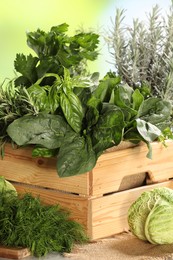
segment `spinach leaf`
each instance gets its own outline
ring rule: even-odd
[[[120,108],[112,104],[106,103],[107,104],[103,104],[103,108],[97,123],[93,128],[92,135],[93,148],[97,155],[98,156],[105,150],[115,145],[118,145],[121,141],[123,137],[123,132],[125,124],[124,121],[124,116]]]
[[[89,136],[82,136],[72,131],[70,131],[66,133],[64,140],[60,148],[57,161],[57,171],[59,176],[62,177],[66,177],[84,173],[90,171],[95,166],[96,162],[96,156],[93,150],[91,140]]]
[[[160,128],[159,130],[155,125],[154,125],[150,123],[138,118],[137,120],[136,118],[137,125],[137,129],[140,134],[144,140],[148,142],[152,142],[156,140],[161,134]]]
[[[94,96],[93,96],[88,100],[87,104],[86,119],[87,124],[86,122],[86,128],[89,130],[92,126],[96,124],[99,118],[100,112],[102,108],[102,103],[99,99]]]
[[[152,148],[150,144],[151,143],[159,138],[162,134],[161,130],[156,126],[139,118],[136,118],[131,124],[131,128],[130,128],[125,132],[123,137],[125,141],[130,141],[137,144],[138,143],[141,141],[145,142],[146,143],[148,147],[148,151],[147,156],[149,159],[152,159]]]
[[[112,91],[115,87],[115,86],[119,84],[121,80],[120,77],[116,76],[118,77],[112,78],[108,78],[107,80],[107,78],[100,82],[100,83],[96,89],[93,93],[93,94],[96,98],[101,100],[103,102],[109,102],[110,100]]]
[[[144,100],[140,107],[139,106],[138,114],[137,116],[142,119],[153,124],[158,124],[165,121],[166,120],[170,119],[171,111],[171,105],[169,101],[162,100],[159,98],[149,98],[145,100]]]
[[[124,119],[125,121],[129,121],[137,115],[137,111],[132,107],[134,107],[132,97],[134,92],[133,89],[126,84],[127,85],[117,86],[114,90],[114,104],[121,108],[124,114]]]
[[[159,136],[161,136],[162,133],[159,128],[158,128],[154,125],[150,123],[140,119],[136,119],[137,125],[137,129],[143,139],[143,141],[147,144],[148,148],[147,158],[152,159],[152,148],[151,143],[156,140],[157,140]]]
[[[63,141],[64,141],[64,137],[66,132],[69,127],[61,116],[57,115],[43,114],[39,113],[37,116],[29,115],[24,116],[15,120],[8,126],[7,131],[8,134],[15,143],[20,146],[31,144],[35,144],[40,145],[49,149],[54,149],[60,147]]]

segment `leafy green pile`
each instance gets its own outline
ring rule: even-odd
[[[148,145],[149,149],[148,157],[151,158],[151,150],[150,143],[156,140],[165,138],[164,134],[170,123],[171,109],[170,103],[160,98],[151,97],[140,89],[134,89],[126,84],[122,84],[120,77],[114,73],[107,73],[103,79],[98,81],[98,76],[96,72],[92,75],[86,73],[82,74],[78,73],[81,62],[87,59],[94,59],[97,55],[95,48],[98,42],[98,37],[92,33],[85,37],[80,35],[78,44],[75,46],[73,40],[77,38],[70,38],[71,42],[66,45],[67,36],[61,34],[61,30],[64,29],[64,25],[56,28],[54,26],[48,34],[39,31],[29,34],[28,38],[29,44],[38,54],[39,63],[32,66],[30,62],[31,58],[22,59],[23,55],[17,57],[15,64],[16,68],[22,75],[15,80],[10,82],[7,87],[1,86],[0,95],[6,99],[0,99],[0,125],[2,126],[0,134],[2,140],[9,139],[19,146],[34,145],[32,156],[57,157],[57,171],[60,177],[64,177],[84,173],[91,170],[95,165],[99,156],[108,148],[117,145],[124,140],[136,143],[143,141]],[[61,38],[57,37],[64,47],[62,48],[70,59],[74,61],[73,66],[59,62],[59,55],[55,50],[55,56],[52,56],[52,51],[46,52],[47,48],[51,49],[59,46],[57,42],[46,40],[53,37],[56,31]],[[72,58],[71,48],[75,54],[76,59]],[[41,74],[39,73],[42,67],[46,68]],[[40,55],[46,53],[46,60]],[[48,66],[47,59],[51,62],[51,66]],[[76,55],[80,55],[78,64]],[[34,78],[35,79],[29,80],[29,76]],[[59,67],[54,68],[55,63]],[[30,42],[32,38],[32,46]]]
[[[24,194],[24,197],[13,196],[13,191],[8,191],[0,193],[0,241],[1,245],[7,246],[20,247],[26,247],[30,249],[31,253],[35,256],[39,257],[47,254],[54,251],[55,252],[63,253],[64,252],[70,252],[75,243],[83,243],[88,241],[87,237],[83,228],[80,224],[74,221],[69,219],[69,214],[57,205],[53,205],[47,206],[42,204],[39,198],[35,198],[28,194]]]
[[[8,126],[7,133],[16,144],[20,146],[35,144],[36,146],[33,150],[33,156],[49,156],[58,155],[57,166],[57,173],[62,177],[83,173],[89,171],[95,166],[97,159],[106,149],[119,144],[123,140],[127,140],[136,143],[142,141],[146,142],[149,148],[151,142],[163,135],[162,132],[167,126],[171,111],[171,106],[168,101],[164,101],[158,98],[149,98],[145,99],[138,89],[134,90],[127,85],[121,85],[119,77],[107,76],[89,96],[84,91],[81,97],[74,94],[71,83],[64,85],[62,89],[56,92],[61,110],[52,114],[41,111],[36,115],[26,115],[15,120]],[[151,157],[151,150],[149,149],[148,157]]]

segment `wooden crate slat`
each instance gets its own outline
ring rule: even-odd
[[[127,219],[127,211],[130,205],[143,191],[162,186],[173,188],[173,180],[169,180],[173,177],[173,141],[169,141],[167,149],[160,143],[156,142],[152,144],[153,152],[153,159],[151,160],[146,157],[148,150],[145,144],[134,147],[128,147],[128,149],[122,149],[105,153],[99,157],[97,164],[91,172],[67,178],[59,178],[55,169],[56,159],[31,158],[31,147],[21,149],[13,150],[11,146],[7,144],[4,159],[0,161],[0,174],[13,183],[19,193],[30,192],[35,196],[39,195],[42,201],[47,204],[59,204],[71,212],[71,218],[84,225],[91,240],[109,236],[123,231],[128,228]],[[128,178],[132,178],[144,173],[149,177],[148,183],[156,183],[136,188],[129,187],[124,191],[118,191],[123,182],[130,182]]]
[[[15,183],[11,182],[15,187],[18,193],[31,193],[35,196],[39,196],[42,202],[49,205],[53,205],[58,204],[62,206],[65,209],[70,212],[70,219],[74,219],[86,227],[87,227],[87,221],[88,203],[88,199],[84,197],[63,192],[56,191],[56,190],[40,188],[41,187],[35,187],[31,185],[23,185],[19,183]]]
[[[17,248],[9,247],[1,246],[0,244],[0,257],[12,259],[22,259],[31,255],[31,254],[29,250],[30,249],[24,248]]]
[[[118,191],[122,181],[124,177],[141,173],[148,173],[150,178],[150,182],[157,183],[155,182],[165,181],[173,177],[173,141],[167,143],[167,148],[163,146],[163,144],[156,142],[152,144],[153,156],[152,160],[146,157],[148,150],[147,146],[144,144],[135,147],[103,154],[98,160],[96,167],[93,170],[93,186],[92,195],[96,196],[107,193]],[[130,183],[129,186],[130,189]]]
[[[157,187],[167,187],[173,189],[173,181],[167,181],[169,182],[164,182],[152,185],[148,185],[141,187],[133,189],[115,193],[111,195],[105,196],[91,200],[92,208],[92,232],[90,236],[93,240],[104,237],[110,236],[114,234],[122,232],[129,229],[127,218],[127,213],[130,206],[141,194],[142,192],[151,190]]]
[[[16,181],[22,183],[36,185],[43,187],[51,188],[59,190],[81,194],[85,195],[89,194],[88,173],[76,176],[69,177],[63,178],[59,178],[56,171],[56,160],[52,158],[32,158],[31,153],[32,149],[30,147],[15,149],[13,149],[11,145],[7,144],[5,147],[5,154],[4,158],[0,160],[0,175],[5,176],[8,180],[12,181]]]

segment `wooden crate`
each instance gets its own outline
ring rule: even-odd
[[[39,195],[44,203],[51,204],[59,204],[68,209],[71,213],[71,218],[76,220],[85,226],[87,232],[91,240],[109,236],[119,233],[128,228],[127,217],[127,212],[130,205],[143,191],[153,189],[154,187],[163,186],[173,188],[173,182],[171,179],[173,176],[173,141],[168,141],[166,149],[162,144],[157,142],[152,144],[153,154],[153,159],[151,160],[145,157],[148,151],[146,145],[142,144],[138,146],[107,152],[100,156],[96,165],[92,171],[81,175],[71,177],[59,178],[56,171],[56,161],[54,158],[50,159],[40,158],[32,158],[31,153],[31,148],[26,148],[14,149],[8,144],[5,149],[5,157],[0,162],[0,174],[13,183],[19,192],[31,192],[35,195]],[[143,184],[144,178],[146,183],[143,187],[135,187]]]

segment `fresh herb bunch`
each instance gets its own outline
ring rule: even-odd
[[[15,81],[16,86],[22,85],[26,87],[30,86],[35,83],[38,79],[43,78],[45,74],[50,72],[58,74],[60,76],[64,76],[64,68],[68,68],[72,76],[86,73],[86,63],[88,60],[93,61],[97,58],[98,54],[97,48],[99,41],[99,35],[91,32],[80,32],[72,36],[68,36],[67,33],[69,25],[65,23],[57,26],[52,27],[48,33],[44,31],[39,29],[34,32],[27,32],[27,43],[30,48],[36,53],[36,57],[31,54],[27,56],[23,54],[17,54],[14,63],[15,70],[21,74]],[[52,82],[51,77],[46,79],[46,82],[43,83],[49,86]]]
[[[8,136],[18,145],[23,146],[33,144],[37,146],[33,149],[33,156],[50,156],[55,153],[58,157],[57,164],[57,171],[60,177],[70,176],[87,172],[91,170],[95,165],[99,156],[107,149],[118,144],[123,140],[130,141],[136,143],[143,141],[148,145],[149,149],[148,157],[151,158],[151,151],[150,143],[159,138],[164,140],[164,130],[168,127],[171,113],[171,106],[169,102],[155,97],[145,98],[138,89],[135,90],[126,84],[121,84],[121,78],[112,73],[108,73],[105,77],[93,91],[82,92],[82,98],[74,93],[74,89],[70,87],[70,84],[65,84],[64,88],[59,92],[57,100],[61,109],[52,114],[43,111],[35,115],[26,115],[15,120],[8,126],[7,131]]]
[[[116,11],[115,20],[112,27],[108,33],[108,36],[106,40],[108,42],[109,50],[112,56],[112,61],[118,74],[121,76],[123,81],[134,87],[141,86],[141,88],[148,86],[151,89],[150,94],[153,96],[159,97],[166,100],[170,100],[173,104],[173,44],[172,46],[173,38],[173,1],[166,16],[162,16],[161,11],[158,5],[154,6],[148,15],[146,21],[138,19],[133,19],[133,25],[126,25],[125,20],[126,17],[125,10],[117,9]]]
[[[118,144],[124,140],[130,141],[134,143],[144,142],[148,145],[149,149],[148,157],[151,158],[151,150],[150,143],[158,139],[163,141],[167,137],[170,124],[171,107],[170,102],[160,98],[154,97],[150,97],[147,93],[145,88],[133,88],[122,81],[121,77],[114,73],[107,73],[103,79],[98,80],[98,74],[96,73],[85,75],[77,73],[73,74],[71,68],[63,67],[63,71],[55,73],[53,67],[49,68],[49,72],[44,72],[42,77],[30,69],[34,67],[22,64],[23,71],[28,70],[30,78],[34,77],[33,83],[26,80],[22,81],[18,86],[14,85],[22,79],[27,78],[26,74],[15,80],[15,84],[10,84],[5,90],[4,98],[0,102],[0,121],[2,125],[3,132],[1,136],[3,140],[7,138],[19,146],[33,145],[34,147],[32,155],[46,157],[57,156],[57,172],[60,177],[70,176],[87,172],[92,170],[96,163],[99,156],[107,149]],[[38,41],[36,45],[36,49],[42,49],[42,42]],[[7,121],[4,116],[12,114],[13,116]],[[41,66],[47,67],[47,63],[45,59]],[[9,92],[11,93],[10,99],[8,99]]]
[[[42,204],[39,198],[35,198],[30,194],[25,193],[22,198],[22,196],[13,196],[12,191],[1,192],[0,197],[0,241],[1,245],[7,246],[20,247],[28,247],[33,255],[39,257],[44,255],[44,256],[51,252],[70,252],[75,243],[83,243],[89,241],[82,226],[78,223],[74,221],[69,219],[69,214],[57,205],[53,205],[47,206]]]
[[[8,125],[16,119],[32,111],[33,107],[28,101],[26,96],[26,92],[20,87],[15,87],[14,82],[13,80],[9,80],[6,85],[5,82],[1,85],[0,86],[0,139],[2,143],[4,139],[8,139],[6,132]]]

